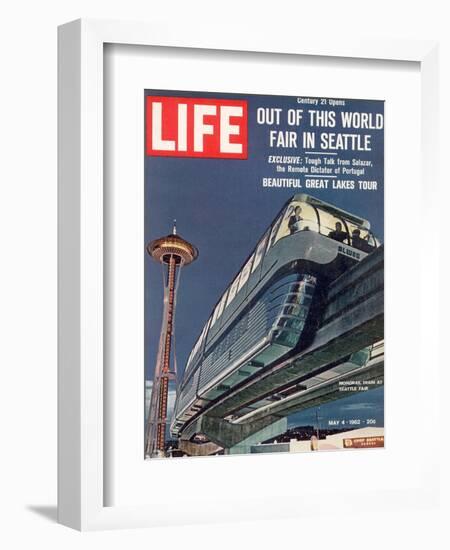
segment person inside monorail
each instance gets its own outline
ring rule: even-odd
[[[297,205],[294,209],[294,210],[289,219],[288,226],[291,235],[295,233],[295,232],[299,230],[299,222],[303,219],[301,216],[302,209],[301,206]]]
[[[355,228],[352,232],[351,245],[356,248],[363,250],[365,245],[365,241],[360,237],[361,233],[359,229]]]
[[[342,230],[342,223],[340,222],[336,222],[335,226],[335,230],[331,231],[328,235],[328,237],[340,242],[345,242],[343,241],[347,240],[348,236],[347,232]]]
[[[365,238],[361,238],[361,234],[360,229],[356,228],[352,230],[352,235],[351,242],[352,246],[364,252],[368,252],[372,251],[374,247],[368,242],[369,234],[367,234]]]

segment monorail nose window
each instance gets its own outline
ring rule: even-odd
[[[256,269],[260,263],[262,256],[263,256],[267,241],[269,234],[268,230],[261,240],[258,245],[255,253],[255,257],[251,271],[253,273]]]
[[[272,226],[267,246],[267,250],[284,237],[305,231],[313,231],[339,242],[352,246],[367,253],[371,252],[379,244],[370,231],[361,225],[356,224],[347,217],[338,215],[335,208],[328,210],[315,204],[299,200],[293,200],[279,216]],[[260,261],[259,245],[255,257],[255,265]],[[256,268],[254,264],[252,271]]]
[[[359,226],[347,221],[348,231],[349,229],[349,235],[348,244],[356,248],[365,252],[370,252],[377,247],[376,241],[371,232]]]
[[[333,239],[334,240],[345,243],[348,243],[348,236],[349,238],[347,227],[343,220],[330,212],[323,210],[318,208],[318,211],[320,219],[320,233]]]
[[[319,229],[317,215],[314,207],[309,204],[304,202],[294,201],[287,208],[282,220],[277,234],[274,243],[286,236],[291,235],[300,231],[312,231],[319,232]]]

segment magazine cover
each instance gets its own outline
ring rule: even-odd
[[[145,320],[145,458],[346,450],[384,447],[384,102],[380,100],[216,93],[199,91],[145,90],[145,106]]]

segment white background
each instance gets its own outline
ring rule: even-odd
[[[358,499],[362,507],[379,504],[384,492],[420,486],[421,464],[431,465],[434,458],[428,445],[417,445],[411,457],[411,443],[419,433],[430,433],[430,417],[423,414],[419,402],[421,365],[424,361],[410,341],[433,341],[431,323],[422,323],[418,315],[404,315],[411,305],[411,300],[429,302],[430,286],[427,277],[421,279],[418,269],[414,277],[406,277],[403,267],[412,256],[418,264],[426,263],[429,254],[417,239],[405,238],[410,233],[397,213],[403,210],[406,195],[410,211],[423,212],[420,155],[420,74],[418,64],[349,61],[275,56],[264,57],[231,53],[178,52],[162,49],[120,46],[109,46],[105,54],[106,112],[106,168],[105,198],[109,212],[105,235],[108,241],[105,273],[114,274],[108,278],[106,344],[109,348],[108,370],[111,392],[105,418],[109,442],[105,449],[105,460],[111,475],[106,476],[108,488],[106,506],[152,504],[159,510],[172,506],[172,519],[188,518],[223,516],[233,507],[249,505],[255,510],[254,499],[262,499],[264,512],[276,500],[291,512],[299,502],[311,502],[319,490],[331,509],[331,496],[337,493],[342,508]],[[385,180],[386,184],[386,269],[388,284],[385,292],[387,316],[386,449],[382,451],[309,455],[212,458],[172,461],[143,461],[143,352],[145,348],[143,322],[144,291],[142,250],[144,221],[143,127],[144,115],[142,96],[144,89],[215,90],[238,93],[253,92],[294,96],[299,89],[305,97],[364,98],[385,100],[386,132]],[[217,500],[229,503],[223,511]],[[431,409],[434,401],[425,401],[425,407]],[[155,490],[160,495],[156,502],[152,494]],[[354,495],[345,501],[343,492]],[[369,191],[364,199],[372,200]],[[198,487],[201,479],[206,487]]]
[[[224,3],[171,1],[165,8],[148,0],[119,2],[102,0],[54,2],[43,0],[39,2],[15,2],[2,9],[1,51],[0,124],[1,131],[0,236],[3,254],[0,275],[0,364],[2,369],[0,403],[2,435],[0,461],[1,520],[0,541],[5,548],[34,547],[59,548],[97,548],[104,545],[113,548],[161,545],[167,548],[249,547],[270,548],[288,546],[355,548],[363,544],[367,548],[398,544],[411,548],[430,547],[443,548],[449,543],[445,532],[450,511],[415,511],[367,517],[363,510],[351,517],[331,516],[320,518],[212,526],[79,534],[54,523],[56,498],[56,25],[81,16],[127,19],[164,18],[164,12],[187,22],[200,18],[208,25],[241,19],[270,30],[271,25],[285,26],[292,32],[301,32],[303,26],[314,27],[318,33],[339,32],[372,36],[437,38],[441,40],[441,115],[442,177],[448,179],[445,163],[450,144],[444,128],[448,121],[450,42],[444,2],[404,2],[380,1],[369,11],[363,11],[361,2],[320,2],[320,9],[313,3],[261,1],[250,5],[230,0]],[[441,409],[442,439],[446,439],[449,428],[447,398]],[[448,375],[443,369],[442,397],[448,384]],[[405,209],[411,224],[421,218]],[[444,222],[445,210],[439,212],[436,204],[436,218]],[[449,494],[448,476],[445,471],[443,489]],[[437,269],[430,266],[430,282],[435,280]]]

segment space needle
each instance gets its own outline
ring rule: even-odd
[[[197,248],[177,234],[175,219],[171,234],[152,241],[146,247],[148,254],[162,265],[164,286],[163,315],[156,363],[146,430],[145,453],[147,457],[164,457],[165,447],[169,384],[170,380],[177,382],[176,360],[173,361],[173,368],[171,368],[172,343],[174,334],[174,323],[176,304],[176,298],[181,268],[195,261],[198,256]]]

